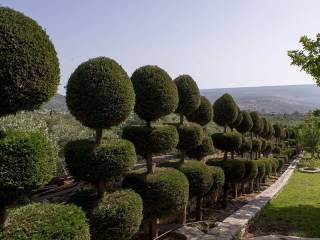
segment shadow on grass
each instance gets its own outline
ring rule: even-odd
[[[320,206],[316,207],[309,205],[297,205],[297,206],[278,208],[269,206],[264,209],[258,218],[249,228],[249,232],[256,235],[277,234],[289,235],[309,237],[320,237]],[[320,204],[320,198],[319,201]]]

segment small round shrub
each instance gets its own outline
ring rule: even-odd
[[[46,33],[35,21],[19,12],[5,7],[0,7],[0,50],[1,48],[0,61],[0,116],[15,113],[21,110],[33,110],[39,108],[43,103],[48,101],[56,92],[60,78],[60,72],[57,54],[51,41]]]
[[[238,161],[243,161],[245,165],[245,173],[243,177],[242,181],[246,181],[253,180],[257,177],[258,173],[258,169],[257,162],[256,160],[240,160]]]
[[[237,107],[238,111],[237,117],[235,121],[229,124],[229,126],[232,130],[233,129],[239,126],[243,120],[243,116],[241,111],[240,111],[239,107]]]
[[[19,239],[48,240],[55,239],[64,240],[68,240],[72,239],[77,240],[89,240],[90,238],[89,225],[83,211],[78,207],[71,205],[40,203],[35,203],[17,208],[9,212],[6,226],[2,233],[0,233],[0,239],[15,240]]]
[[[175,126],[164,125],[162,126],[160,125],[158,126],[147,127],[143,126],[128,126],[123,129],[122,137],[132,142],[135,146],[137,153],[138,154],[146,158],[148,154],[157,154],[162,153],[169,152],[175,148],[178,144],[179,138],[178,132]]]
[[[200,98],[200,105],[195,111],[190,114],[187,115],[187,117],[188,121],[197,123],[201,125],[201,126],[205,126],[207,124],[212,121],[213,117],[213,109],[210,102],[206,97],[202,96]]]
[[[281,150],[279,147],[275,147],[273,150],[273,153],[276,154],[280,154]]]
[[[191,76],[187,75],[179,75],[174,81],[176,85],[178,90],[179,100],[178,109],[177,107],[176,112],[183,115],[187,115],[192,113],[197,109],[199,108],[200,102],[200,92],[198,87],[196,83],[192,78]]]
[[[225,181],[225,177],[224,170],[220,167],[214,166],[210,166],[208,165],[209,168],[212,174],[213,178],[213,187],[215,188],[219,187],[223,187]]]
[[[189,185],[188,180],[184,174],[176,169],[168,168],[156,168],[156,171],[152,174],[147,174],[145,169],[136,170],[127,175],[123,182],[123,187],[132,189],[142,197],[144,209],[143,214],[145,219],[150,219],[166,217],[177,212],[182,210],[187,205],[189,193]]]
[[[271,158],[270,160],[272,165],[272,172],[275,173],[276,173],[279,167],[279,160],[275,158]]]
[[[246,111],[242,111],[241,114],[242,112],[241,116],[242,114],[242,120],[238,126],[236,126],[236,130],[241,133],[243,134],[250,131],[252,129],[253,125],[253,123],[250,113]]]
[[[11,201],[8,198],[14,197],[21,192],[29,191],[40,187],[48,183],[55,174],[57,163],[57,156],[52,145],[49,142],[46,137],[39,133],[9,132],[7,132],[5,137],[0,139],[0,203],[3,201]]]
[[[214,153],[214,149],[212,141],[213,140],[209,137],[204,137],[202,141],[201,145],[198,146],[193,149],[186,152],[186,155],[191,158],[194,158],[200,160],[204,157],[208,155],[210,155]]]
[[[271,159],[265,158],[263,159],[261,159],[257,161],[262,161],[264,163],[265,167],[265,176],[270,176],[272,172],[273,168],[272,163],[270,160]]]
[[[236,104],[234,100],[231,95],[227,94],[224,94],[224,95],[217,99],[213,105],[214,116],[213,117],[214,122],[220,126],[226,126],[230,124],[236,120],[238,112],[238,109]]]
[[[252,151],[255,152],[260,152],[261,150],[261,141],[258,139],[253,139],[252,142]]]
[[[235,151],[238,149],[242,142],[242,137],[239,133],[233,132],[230,132],[226,133],[215,133],[211,136],[212,138],[213,144],[215,147],[216,148],[222,151],[226,151],[228,152]]]
[[[69,171],[75,178],[93,183],[94,184],[101,180],[109,180],[125,173],[132,169],[136,161],[136,154],[134,146],[132,143],[126,140],[118,139],[109,139],[108,141],[104,142],[100,145],[96,146],[95,142],[91,140],[82,140],[70,141],[65,148],[65,160]]]
[[[106,129],[119,124],[128,118],[134,107],[135,100],[135,96],[132,84],[126,72],[117,62],[112,59],[104,57],[97,57],[89,60],[79,65],[75,71],[71,75],[67,85],[66,99],[67,105],[72,115],[85,126],[94,129]]]
[[[187,151],[192,149],[198,146],[202,143],[203,137],[203,130],[201,126],[197,124],[192,123],[194,124],[188,123],[190,124],[179,125],[177,129],[178,129],[179,137],[179,142],[177,148],[183,151]]]
[[[92,234],[94,239],[101,240],[107,239],[118,240],[124,240],[131,239],[138,230],[142,220],[143,203],[141,198],[138,194],[131,190],[120,190],[115,192],[105,195],[103,199],[99,202],[97,206],[93,211],[91,218],[92,224]]]
[[[262,178],[265,176],[266,172],[266,167],[264,161],[261,159],[257,160],[256,159],[257,169],[258,169],[257,178],[261,179]]]
[[[236,160],[231,160],[223,161],[225,160],[220,161],[214,160],[208,160],[206,164],[210,166],[216,166],[220,167],[224,170],[225,178],[225,182],[230,183],[237,183],[242,180],[245,175],[245,169],[246,171],[245,163],[242,161],[237,160],[235,159]]]
[[[263,122],[258,112],[254,111],[255,112],[250,112],[250,114],[253,124],[253,126],[251,130],[254,133],[259,134],[263,128]]]
[[[246,141],[242,143],[239,147],[239,152],[242,153],[247,153],[251,151],[252,147],[252,142],[250,141]]]
[[[157,66],[151,66],[149,65],[138,68],[133,74],[131,78],[134,88],[136,95],[136,100],[135,111],[139,116],[142,119],[146,121],[152,121],[156,120],[161,117],[169,114],[173,112],[177,109],[179,100],[177,87],[170,77],[167,72]]]

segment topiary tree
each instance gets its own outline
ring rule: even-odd
[[[237,107],[238,111],[237,117],[235,121],[229,124],[229,126],[231,129],[232,132],[233,130],[233,129],[238,127],[241,123],[243,121],[243,117],[242,113],[239,108],[240,107]]]
[[[244,161],[245,167],[245,172],[244,176],[241,180],[242,192],[244,194],[247,192],[245,188],[247,184],[249,185],[248,192],[251,193],[254,191],[254,181],[258,174],[258,170],[257,161],[249,160],[241,160],[239,161]]]
[[[146,126],[136,126],[128,127],[123,130],[123,137],[133,142],[137,149],[137,153],[145,158],[147,163],[147,169],[133,173],[124,180],[125,186],[133,189],[141,195],[145,206],[144,214],[149,223],[149,234],[152,239],[156,237],[158,233],[158,219],[174,212],[184,210],[186,206],[188,191],[188,183],[186,178],[179,172],[175,170],[155,168],[152,162],[152,155],[169,151],[176,147],[178,143],[178,134],[177,129],[173,126],[154,126],[150,123],[157,120],[157,119],[173,112],[177,109],[179,100],[177,87],[168,74],[162,69],[156,66],[151,66],[147,65],[138,69],[132,74],[131,80],[133,84],[136,96],[136,100],[135,111],[141,119],[146,120]],[[161,204],[165,204],[163,209]],[[161,215],[158,211],[162,211]]]
[[[141,202],[140,197],[135,194],[114,192],[113,185],[115,178],[122,176],[132,169],[136,161],[136,154],[134,146],[131,142],[121,139],[113,139],[103,140],[103,130],[118,125],[129,117],[134,107],[135,95],[133,86],[125,70],[115,61],[109,58],[103,57],[97,57],[89,60],[79,65],[70,77],[67,87],[67,92],[66,99],[68,107],[72,115],[85,126],[95,130],[96,134],[95,141],[90,139],[75,140],[68,143],[65,148],[65,159],[69,172],[78,179],[90,182],[96,187],[99,202],[97,206],[93,211],[93,215],[94,219],[100,219],[99,224],[95,224],[96,233],[99,237],[110,236],[116,236],[120,239],[128,239],[132,237],[140,224],[141,219],[139,211],[141,207]],[[109,224],[110,217],[114,223],[122,224],[126,227],[114,229],[105,229],[104,227]],[[120,197],[131,199],[124,205],[120,204]],[[131,215],[134,208],[137,215],[134,221]],[[118,206],[110,205],[110,199],[118,203]],[[110,193],[105,195],[107,184]]]
[[[239,147],[239,152],[240,152],[242,156],[242,158],[245,153],[250,153],[252,148],[252,143],[251,141],[247,141],[247,140],[243,142]]]
[[[238,108],[231,95],[227,94],[224,94],[224,95],[217,99],[213,105],[214,116],[213,118],[214,122],[220,126],[224,127],[224,132],[226,132],[226,129],[228,125],[233,123],[237,118],[238,112]]]
[[[15,113],[22,110],[33,110],[39,108],[43,103],[48,101],[56,92],[60,78],[60,73],[59,64],[56,52],[53,45],[45,31],[32,19],[26,16],[21,13],[5,7],[0,7],[0,47],[1,51],[0,60],[0,116]]]
[[[255,112],[250,112],[250,114],[253,124],[253,128],[252,126],[251,132],[256,135],[258,135],[261,131],[262,129],[263,131],[263,122],[258,112],[254,111]]]
[[[178,106],[176,110],[176,113],[178,113],[180,117],[180,124],[183,124],[183,117],[193,113],[194,112],[199,108],[201,102],[199,89],[196,83],[192,78],[191,76],[187,75],[179,75],[174,81],[177,87],[178,91],[179,98],[179,102]]]
[[[18,12],[8,8],[0,7],[0,47],[1,51],[0,60],[0,116],[16,113],[23,110],[33,110],[38,108],[55,94],[59,83],[60,74],[59,65],[56,52],[53,45],[45,31],[32,19]],[[47,183],[53,175],[56,169],[57,158],[50,143],[41,134],[17,133],[2,133],[0,139],[0,226],[4,224],[6,217],[6,205],[15,199],[18,195],[39,187]]]
[[[194,111],[186,116],[188,121],[196,123],[202,126],[204,126],[211,122],[213,118],[213,109],[210,102],[206,97],[202,96],[200,98],[200,104],[198,108]]]
[[[258,154],[261,150],[261,146],[262,144],[260,140],[258,139],[253,139],[252,142],[252,152],[256,153],[255,154],[255,159],[258,159]]]
[[[281,134],[282,129],[280,125],[279,124],[275,124],[273,125],[274,131],[274,135],[276,139],[277,143],[277,147],[279,145],[281,136],[282,132]]]
[[[131,190],[120,190],[111,194],[107,194],[105,198],[100,202],[94,210],[92,214],[92,228],[91,232],[94,239],[101,240],[107,239],[118,240],[126,240],[131,238],[139,229],[142,218],[143,203],[141,198],[138,194]]]
[[[242,134],[246,134],[244,133],[251,131],[252,127],[253,127],[253,123],[250,113],[246,111],[242,111],[241,113],[242,117],[243,118],[241,122],[236,128],[236,130]]]
[[[191,158],[194,158],[200,161],[201,160],[206,156],[210,155],[214,153],[214,148],[212,140],[210,137],[204,137],[201,144],[195,148],[192,149],[186,152],[186,155]]]
[[[0,232],[0,239],[32,239],[36,240],[49,239],[57,239],[64,240],[75,239],[90,240],[90,234],[89,225],[84,213],[80,208],[73,205],[69,205],[46,203],[34,203],[36,204],[31,204],[21,207],[16,208],[10,211],[8,217],[8,223],[3,232]]]
[[[212,137],[213,145],[218,149],[224,152],[225,152],[224,159],[225,161],[227,158],[227,153],[229,152],[233,153],[238,150],[238,149],[242,142],[242,138],[240,134],[236,132],[231,132],[227,133],[215,133],[210,137]],[[232,153],[232,159],[234,157]]]

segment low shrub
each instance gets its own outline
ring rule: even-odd
[[[36,203],[17,208],[10,211],[9,212],[6,225],[2,233],[0,231],[0,239],[13,240],[23,239],[44,240],[58,239],[61,240],[68,240],[72,239],[79,240],[90,240],[89,225],[85,216],[85,215],[81,209],[73,205],[54,204],[42,203]]]
[[[258,169],[257,162],[256,160],[240,160],[238,161],[243,161],[245,165],[245,173],[242,179],[242,181],[249,181],[253,180],[257,177],[258,173]]]
[[[93,140],[78,140],[69,142],[65,148],[65,160],[69,171],[75,178],[93,183],[94,184],[101,180],[106,181],[130,171],[136,161],[136,155],[134,146],[130,141],[119,139],[110,139],[97,146]]]
[[[215,188],[219,187],[223,187],[225,180],[225,176],[224,171],[221,167],[213,166],[209,166],[209,168],[213,176],[213,187]]]
[[[264,162],[263,159],[260,159],[256,161],[257,167],[258,172],[256,178],[260,179],[264,178],[264,177],[266,173],[266,167]]]
[[[210,137],[212,137],[213,145],[218,149],[222,151],[227,152],[237,151],[242,142],[242,137],[239,133],[235,132],[229,132],[227,133],[215,133]]]
[[[118,240],[124,240],[131,239],[134,234],[138,231],[142,220],[143,203],[141,198],[138,194],[131,190],[120,190],[112,193],[106,194],[93,211],[91,218],[92,226],[92,235],[94,239],[101,240],[107,239]]]
[[[240,161],[236,159],[234,160],[226,160],[228,161],[222,160],[218,161],[214,160],[209,160],[205,163],[210,166],[215,166],[220,167],[224,170],[225,178],[225,182],[230,183],[237,183],[241,181],[245,175],[245,171],[246,169],[244,161]]]
[[[162,126],[157,126],[148,127],[142,126],[128,126],[123,129],[122,137],[132,142],[133,143],[138,154],[145,157],[149,154],[156,154],[168,152],[174,149],[178,145],[179,136],[175,126],[166,125]]]
[[[189,187],[188,180],[184,174],[176,169],[166,168],[156,168],[156,171],[152,174],[147,174],[146,169],[141,169],[133,171],[124,178],[123,187],[132,189],[142,197],[144,207],[143,214],[145,219],[150,219],[166,217],[177,212],[182,210],[187,205],[189,193]]]

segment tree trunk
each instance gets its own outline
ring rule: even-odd
[[[249,184],[250,184],[249,187],[250,185],[249,189],[249,193],[253,193],[254,191],[254,182],[252,179]]]
[[[104,197],[105,189],[105,182],[103,180],[99,180],[97,188],[98,198],[98,199],[102,199]]]
[[[147,168],[147,173],[154,173],[154,169],[155,170],[153,165],[152,156],[151,154],[148,154],[147,158],[146,156]]]
[[[227,160],[227,154],[229,153],[225,152],[224,155],[224,160]]]
[[[147,127],[151,127],[151,121],[146,121],[146,125]]]
[[[177,218],[177,223],[180,224],[184,225],[186,223],[187,213],[187,206],[186,206],[178,213]]]
[[[231,154],[231,159],[234,160],[234,151],[232,151]]]
[[[150,219],[149,226],[149,236],[150,240],[154,239],[154,238],[158,237],[159,231],[158,225],[159,221],[159,219],[152,219],[151,221]]]
[[[97,146],[101,144],[102,140],[103,130],[101,129],[96,129],[96,137],[95,142]]]
[[[180,123],[179,121],[180,125],[183,125],[184,119],[184,118],[183,114],[180,114]]]
[[[1,204],[0,207],[0,228],[1,230],[4,226],[6,219],[6,214],[7,214],[5,205],[3,204]]]
[[[246,194],[246,184],[247,183],[243,182],[241,184],[241,190],[242,194]]]
[[[227,131],[227,126],[225,124],[224,129],[224,133],[228,132]]]
[[[196,200],[196,221],[201,221],[202,219],[202,197],[197,197]]]
[[[223,208],[227,208],[228,204],[228,200],[229,184],[227,183],[225,183],[224,186],[223,198],[222,202],[222,206]]]
[[[185,159],[185,153],[182,149],[180,152],[180,163],[184,163]]]
[[[237,199],[238,197],[238,184],[236,184],[238,183],[234,184],[234,198]]]

